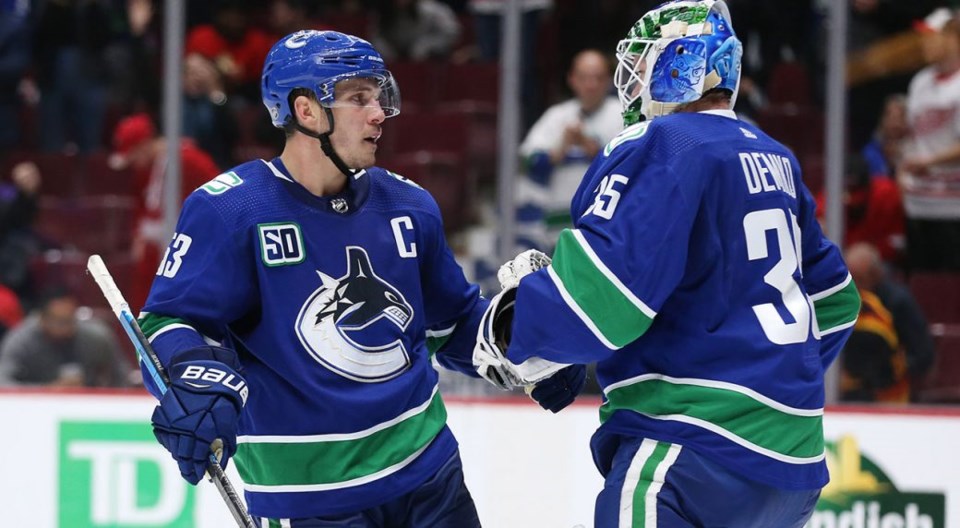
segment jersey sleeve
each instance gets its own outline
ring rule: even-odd
[[[594,166],[605,175],[591,197],[585,197],[593,203],[575,220],[575,228],[561,232],[550,266],[522,279],[519,289],[508,357],[518,363],[534,356],[561,363],[587,363],[603,359],[645,333],[659,310],[681,279],[686,263],[688,242],[703,190],[703,183],[682,156],[652,157],[639,145],[613,163]],[[578,195],[589,191],[582,188]]]
[[[421,274],[426,324],[427,347],[442,366],[478,378],[472,359],[480,318],[490,302],[481,297],[478,285],[469,283],[446,242],[438,208],[435,217],[431,215],[426,222],[424,237],[425,254],[421,263]]]
[[[860,310],[860,297],[855,284],[843,260],[839,248],[824,236],[816,217],[816,204],[806,187],[798,181],[798,200],[801,237],[802,282],[813,305],[816,323],[821,339],[821,360],[825,371],[837,356],[852,331]]]
[[[234,230],[227,225],[219,212],[199,190],[189,197],[185,203],[174,234],[158,270],[139,322],[145,334],[165,366],[177,352],[206,344],[221,344],[228,331],[228,325],[244,316],[255,304],[257,283],[253,266],[242,255],[250,253],[246,245],[250,243],[241,230]]]

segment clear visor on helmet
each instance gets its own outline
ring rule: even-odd
[[[617,89],[620,102],[624,111],[640,109],[635,104],[640,98],[646,85],[646,71],[653,66],[647,63],[651,52],[655,47],[656,40],[640,39],[622,39],[617,46],[617,55],[618,63],[614,78],[614,82]]]
[[[386,71],[374,73],[366,72],[337,80],[334,86],[333,98],[320,102],[325,106],[331,108],[381,108],[387,118],[399,115],[401,105],[399,89],[393,75]]]

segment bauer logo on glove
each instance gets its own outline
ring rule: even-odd
[[[239,394],[243,404],[245,404],[248,396],[248,388],[244,380],[238,376],[219,369],[200,365],[191,365],[186,367],[180,379],[185,380],[193,380],[209,382],[210,383],[198,383],[194,381],[184,381],[184,383],[197,389],[207,389],[211,388],[212,384],[221,384]]]

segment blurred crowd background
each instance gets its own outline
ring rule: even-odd
[[[535,247],[549,252],[559,230],[569,224],[568,202],[593,155],[622,128],[612,77],[615,45],[641,15],[660,2],[645,0],[522,0],[521,83],[522,162],[511,211],[497,211],[496,172],[501,0],[216,0],[188,2],[183,58],[182,196],[238,162],[279,155],[284,133],[272,127],[259,96],[260,70],[269,48],[280,37],[300,29],[333,29],[367,38],[382,52],[403,93],[401,117],[385,122],[377,164],[416,181],[432,192],[443,212],[449,238],[470,278],[495,289],[497,219],[505,214],[516,215],[518,248]],[[89,253],[103,255],[135,312],[142,305],[168,235],[163,229],[162,198],[167,146],[160,130],[163,59],[163,2],[151,0],[0,0],[0,386],[133,386],[139,383],[130,348],[84,267]],[[846,231],[842,245],[864,301],[861,318],[842,358],[841,400],[865,402],[960,404],[960,22],[951,2],[927,0],[834,0],[849,3],[846,76],[848,99],[844,204]],[[824,110],[827,0],[728,0],[737,33],[745,45],[744,70],[736,111],[794,150],[811,193],[824,204]]]

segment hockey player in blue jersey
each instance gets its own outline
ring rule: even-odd
[[[299,31],[279,41],[267,56],[262,77],[262,96],[274,124],[288,135],[282,155],[269,161],[255,160],[235,167],[193,192],[185,202],[175,233],[157,273],[140,322],[173,380],[152,417],[156,437],[177,461],[185,479],[196,484],[204,473],[211,444],[221,447],[221,464],[234,455],[251,515],[263,527],[434,527],[467,528],[480,526],[475,506],[464,484],[456,440],[448,428],[432,361],[475,376],[471,356],[479,321],[488,303],[464,277],[446,243],[438,207],[428,192],[400,176],[373,166],[384,119],[400,113],[399,90],[377,51],[364,40],[333,31]],[[583,383],[583,367],[564,370],[539,386],[533,395],[554,412],[569,404]]]
[[[606,482],[596,501],[595,527],[713,527],[800,528],[811,515],[821,487],[828,481],[823,438],[824,373],[849,335],[858,313],[859,297],[838,249],[821,232],[795,156],[788,149],[732,112],[739,82],[742,47],[734,33],[726,4],[716,0],[668,2],[644,15],[619,44],[616,82],[628,127],[597,156],[570,204],[575,227],[561,234],[550,265],[532,273],[528,253],[505,265],[506,289],[491,301],[473,359],[484,377],[523,386],[568,365],[597,362],[598,380],[604,392],[600,427],[591,442],[594,459]]]

